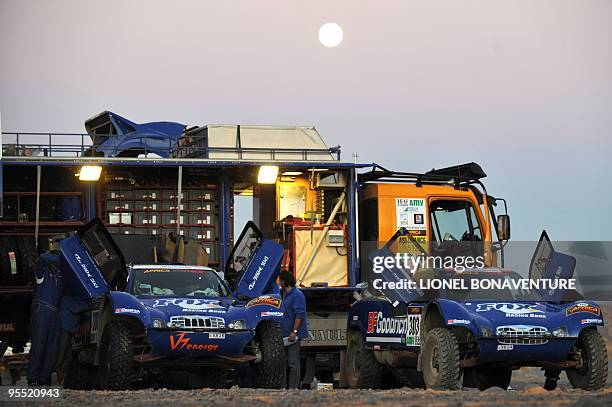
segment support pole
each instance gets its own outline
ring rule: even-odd
[[[179,165],[178,170],[178,182],[177,191],[178,189],[177,196],[177,210],[176,229],[176,233],[177,239],[180,239],[181,217],[182,192],[182,173],[183,167]]]
[[[37,183],[36,198],[35,221],[35,230],[34,234],[35,240],[35,246],[37,250],[38,248],[39,225],[40,217],[40,200],[41,178],[41,165],[37,165]]]

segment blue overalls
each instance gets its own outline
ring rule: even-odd
[[[37,261],[35,273],[36,284],[31,311],[31,327],[32,337],[27,375],[29,383],[41,385],[50,384],[50,376],[55,364],[59,338],[60,324],[58,309],[62,292],[62,278],[60,274],[60,258],[58,252],[48,252],[41,255]]]

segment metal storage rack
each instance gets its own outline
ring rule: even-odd
[[[112,182],[104,185],[103,219],[112,234],[166,235],[171,232],[176,233],[177,224],[180,220],[179,234],[190,240],[196,240],[201,243],[209,256],[209,265],[219,265],[218,246],[218,205],[216,189],[216,185],[204,183],[198,187],[187,186],[182,189],[180,215],[178,215],[178,194],[176,188],[161,184],[153,186],[144,185],[133,185],[126,183]]]

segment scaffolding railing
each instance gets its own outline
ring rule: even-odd
[[[242,159],[255,157],[264,160],[279,160],[286,159],[306,161],[328,156],[327,160],[334,161],[340,161],[341,150],[339,146],[324,149],[302,148],[250,147],[210,147],[197,140],[189,144],[183,144],[172,139],[161,139],[157,137],[150,137],[108,136],[108,141],[101,144],[94,144],[87,133],[57,133],[35,132],[2,132],[2,157],[53,157],[57,158],[74,157],[147,157],[151,154],[155,154],[159,157],[182,158],[209,158],[222,159],[226,156],[231,159]],[[122,149],[125,140],[140,147]],[[192,142],[195,137],[191,136]]]

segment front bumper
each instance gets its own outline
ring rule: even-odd
[[[221,356],[237,357],[243,355],[245,346],[251,341],[255,334],[255,329],[231,329],[227,328],[215,329],[186,329],[164,328],[151,328],[147,333],[149,343],[151,347],[151,356],[158,357],[180,357],[187,356],[195,358],[201,358]]]
[[[518,363],[535,362],[561,362],[567,360],[568,355],[572,347],[576,342],[577,338],[569,337],[558,338],[556,337],[534,337],[516,338],[500,337],[489,337],[478,339],[479,351],[478,362],[514,362]]]

